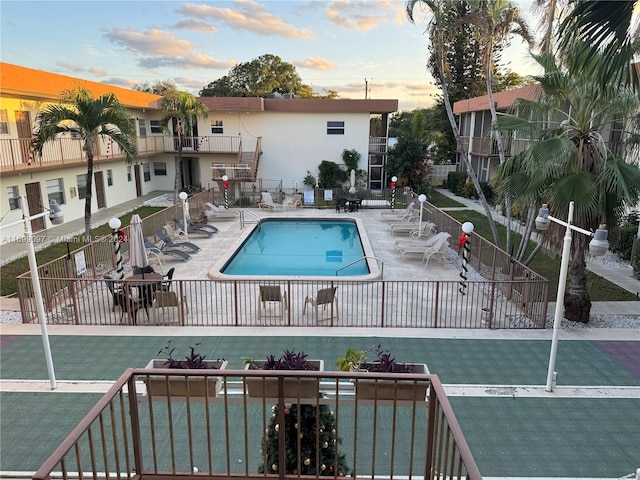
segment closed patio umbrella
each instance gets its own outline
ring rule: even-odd
[[[131,218],[130,226],[129,249],[129,259],[132,267],[138,267],[143,269],[149,265],[149,262],[144,242],[144,234],[142,228],[142,224],[140,216],[138,214],[134,214]]]
[[[350,184],[349,193],[353,194],[354,193],[356,192],[355,183],[356,185],[356,173],[354,169],[352,169],[350,173]]]

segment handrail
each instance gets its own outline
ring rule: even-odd
[[[380,278],[383,278],[384,261],[381,259],[377,257],[373,256],[364,256],[347,264],[336,270],[336,276],[338,276],[338,272],[349,267],[354,264],[359,262],[363,260],[372,259],[376,260],[381,265],[381,269]]]
[[[241,209],[240,212],[240,228],[243,229],[245,225],[245,223],[255,223],[260,224],[262,219],[248,209]],[[252,217],[257,221],[254,222],[245,222],[244,215],[245,213]]]

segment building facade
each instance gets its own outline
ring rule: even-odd
[[[270,98],[225,98],[203,97],[198,99],[208,108],[208,117],[199,119],[192,132],[185,132],[180,142],[176,135],[179,125],[172,125],[167,133],[161,127],[160,96],[4,63],[0,64],[0,209],[6,224],[21,217],[17,197],[26,195],[33,215],[54,200],[61,205],[68,221],[84,216],[86,173],[86,162],[80,139],[62,135],[47,144],[41,157],[34,154],[31,147],[38,110],[48,103],[57,103],[62,91],[85,87],[97,97],[111,91],[127,107],[136,121],[138,162],[127,166],[116,145],[101,139],[96,146],[92,211],[114,206],[157,190],[173,191],[175,171],[178,167],[182,188],[214,188],[226,174],[233,189],[304,188],[303,181],[308,171],[317,178],[319,164],[324,160],[342,164],[342,151],[355,149],[362,157],[360,168],[367,171],[369,189],[378,190],[387,185],[386,160],[389,115],[398,109],[398,100],[374,100]],[[380,116],[380,131],[374,137],[370,133],[371,116]],[[43,218],[32,225],[36,232],[49,226]],[[4,235],[19,235],[23,232],[18,225]],[[177,166],[176,157],[181,146],[182,162]]]

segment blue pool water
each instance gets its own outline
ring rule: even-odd
[[[345,220],[264,219],[223,267],[222,273],[230,275],[322,276],[335,276],[337,270],[364,256],[363,248],[356,222]],[[362,261],[339,272],[339,276],[366,275],[370,273],[366,262]]]

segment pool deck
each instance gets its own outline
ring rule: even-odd
[[[557,362],[558,388],[552,393],[544,391],[551,336],[551,330],[364,329],[315,327],[311,329],[254,328],[113,326],[97,327],[49,326],[49,332],[58,385],[55,391],[50,390],[43,354],[40,325],[4,325],[0,325],[0,430],[0,474],[4,477],[32,474],[126,367],[143,367],[170,338],[180,347],[201,341],[205,355],[228,358],[231,368],[241,367],[241,356],[258,357],[287,348],[296,348],[324,360],[329,370],[349,345],[367,347],[377,342],[396,353],[399,360],[427,362],[432,373],[439,374],[475,459],[485,478],[548,478],[563,479],[624,478],[640,467],[640,329],[586,329],[561,331]],[[426,271],[418,259],[403,261],[394,252],[394,240],[386,223],[380,221],[380,210],[367,209],[348,215],[322,210],[323,215],[356,216],[364,222],[376,255],[384,260],[384,279],[429,279],[458,280],[459,270],[453,263],[432,263]],[[210,268],[238,238],[239,227],[236,221],[213,222],[221,231],[211,239],[192,237],[204,250],[187,263],[170,263],[164,268],[176,267],[175,278],[205,279]],[[625,309],[638,315],[640,302],[605,302],[594,304],[594,312],[619,312]],[[305,209],[277,214],[312,216],[318,211]],[[253,210],[257,215],[271,215],[267,211]]]

